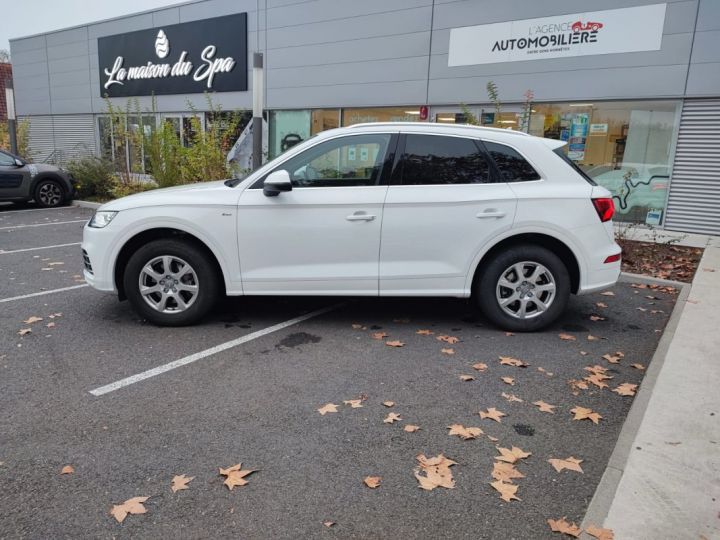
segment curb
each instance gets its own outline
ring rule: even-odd
[[[71,204],[72,206],[77,207],[95,209],[99,208],[103,204],[87,201],[77,200],[73,200]]]
[[[591,524],[602,527],[607,516],[626,466],[631,449],[644,417],[657,380],[661,372],[670,346],[691,290],[691,284],[634,274],[622,273],[619,282],[640,282],[648,284],[669,285],[680,289],[675,305],[641,384],[640,389],[631,406],[605,470],[587,509],[581,525],[583,530]],[[584,531],[579,538],[586,540],[594,540]]]

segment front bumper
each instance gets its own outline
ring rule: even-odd
[[[83,231],[83,240],[81,245],[83,260],[85,266],[83,272],[85,281],[92,287],[100,291],[117,293],[114,281],[114,269],[111,262],[111,250],[113,234],[108,232],[106,228],[101,229],[90,227],[86,224]]]

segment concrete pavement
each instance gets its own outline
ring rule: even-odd
[[[652,383],[653,373],[649,372],[644,383],[648,388],[652,385],[644,415],[639,410],[639,425],[633,425],[633,410],[629,415],[624,435],[629,431],[627,459],[618,464],[614,454],[586,516],[586,522],[604,520],[604,526],[614,530],[616,539],[648,540],[653,539],[720,539],[720,330],[720,247],[716,239],[708,240],[700,266],[689,291],[679,297],[679,303],[685,298],[675,329],[663,358],[662,342],[652,365],[659,363],[656,381]],[[633,407],[644,407],[639,394]],[[622,451],[623,433],[616,449]],[[672,319],[667,330],[672,332]]]

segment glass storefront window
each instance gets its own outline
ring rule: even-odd
[[[323,131],[339,127],[340,117],[340,109],[319,109],[312,111],[311,135],[314,135]]]
[[[311,133],[311,110],[277,110],[269,112],[269,143],[268,150],[270,159],[278,156],[290,148],[310,137]]]
[[[534,135],[567,141],[566,154],[598,183],[611,191],[615,202],[617,220],[657,225],[662,224],[667,197],[678,116],[679,101],[636,101],[630,102],[570,103],[566,104],[533,104],[528,132]]]
[[[420,117],[420,106],[409,106],[407,107],[394,107],[366,108],[347,108],[342,110],[342,126],[349,126],[360,123],[375,122],[392,122],[396,121],[411,122],[419,121]]]

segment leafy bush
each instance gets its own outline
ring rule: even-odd
[[[108,199],[113,197],[116,186],[113,163],[109,160],[92,156],[88,156],[71,162],[66,167],[78,182],[77,188],[79,197],[83,198],[92,197],[103,199]]]

